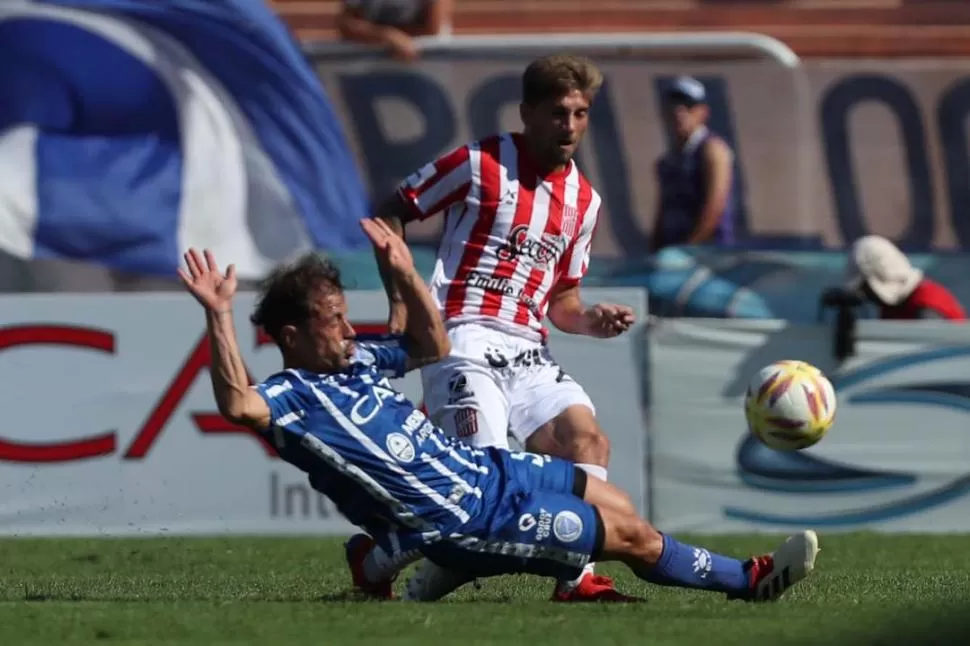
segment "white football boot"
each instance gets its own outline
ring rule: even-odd
[[[473,581],[474,577],[460,571],[441,567],[427,559],[423,559],[418,565],[414,573],[406,582],[402,600],[426,602],[436,601],[456,590],[465,584]]]
[[[793,586],[805,578],[813,571],[819,550],[818,537],[814,531],[807,530],[790,536],[772,553],[749,560],[745,565],[749,574],[751,587],[747,593],[730,595],[729,597],[755,602],[766,602],[775,601]]]

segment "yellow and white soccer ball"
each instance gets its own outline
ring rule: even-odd
[[[795,451],[814,445],[824,437],[833,424],[837,406],[835,391],[830,381],[819,369],[804,361],[784,360],[770,364],[758,371],[750,381],[745,400],[745,413],[750,432],[770,448],[783,451]]]

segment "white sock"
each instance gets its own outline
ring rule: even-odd
[[[376,544],[363,561],[363,573],[366,579],[371,583],[392,579],[410,564],[415,562],[422,556],[416,549],[409,552],[399,552],[395,555],[388,554],[384,549]]]
[[[587,474],[592,475],[602,480],[606,481],[608,472],[606,468],[598,465],[583,463],[577,463],[576,466],[586,472]]]
[[[594,563],[589,563],[584,568],[581,574],[576,578],[570,581],[559,581],[559,588],[568,591],[574,589],[585,576],[590,575],[594,573]],[[575,465],[588,474],[606,481],[608,473],[606,468],[598,465],[583,463],[578,463]]]

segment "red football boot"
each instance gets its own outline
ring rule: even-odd
[[[375,582],[369,581],[365,575],[364,566],[364,561],[376,544],[371,537],[365,534],[355,534],[344,544],[346,560],[350,570],[353,584],[356,590],[371,598],[382,600],[389,600],[394,598],[392,587],[394,578]]]
[[[586,572],[582,577],[577,585],[571,589],[567,589],[562,584],[558,584],[551,600],[559,602],[603,602],[624,603],[639,602],[643,600],[641,599],[623,594],[616,590],[612,578],[605,576],[597,575],[592,572]]]

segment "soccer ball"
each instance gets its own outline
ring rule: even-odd
[[[837,405],[835,392],[831,383],[819,369],[803,361],[783,360],[771,364],[758,371],[751,380],[745,398],[745,414],[750,432],[768,447],[782,451],[795,451],[814,445],[823,438],[833,424]]]

